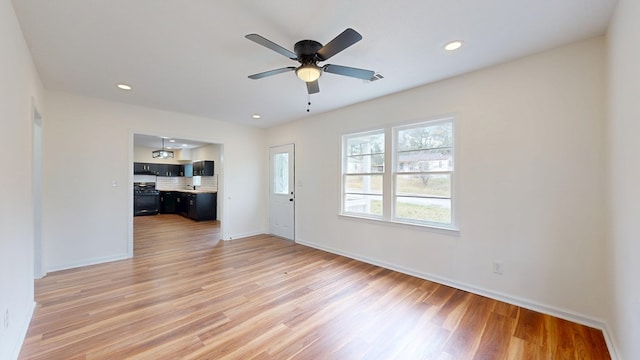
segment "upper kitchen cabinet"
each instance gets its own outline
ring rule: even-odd
[[[134,175],[154,175],[168,177],[175,177],[184,176],[184,166],[179,164],[170,164],[150,163],[146,163],[134,162]]]
[[[184,167],[183,165],[175,164],[156,164],[158,169],[157,174],[158,176],[173,177],[184,176]]]
[[[214,161],[206,160],[200,160],[202,161],[197,161],[193,162],[193,176],[213,176],[214,174]]]
[[[159,170],[158,167],[159,164],[149,163],[143,163],[135,162],[134,165],[134,174],[145,175],[158,175]]]

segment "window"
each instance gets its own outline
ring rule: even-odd
[[[383,213],[383,176],[385,169],[384,158],[385,135],[383,130],[343,136],[343,169],[342,174],[343,190],[343,212],[348,213],[366,215],[376,217],[382,217]]]
[[[395,150],[394,155],[394,170],[393,174],[394,184],[393,201],[394,219],[411,222],[424,223],[432,223],[450,226],[452,222],[451,203],[453,163],[453,128],[451,120],[436,122],[430,122],[400,127],[394,129]]]
[[[454,141],[453,118],[447,118],[411,124],[343,136],[342,206],[341,213],[345,215],[364,217],[380,220],[444,228],[454,228],[453,203]],[[385,157],[385,148],[393,155]]]

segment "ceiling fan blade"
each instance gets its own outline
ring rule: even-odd
[[[308,94],[312,94],[320,92],[319,91],[319,85],[317,80],[315,81],[306,83],[308,92]]]
[[[321,62],[328,59],[352,45],[361,40],[362,36],[357,32],[351,28],[347,28],[347,29],[337,36],[332,40],[317,51],[317,54]]]
[[[251,79],[259,79],[270,76],[286,72],[295,70],[295,67],[284,67],[286,68],[281,68],[263,72],[247,76]]]
[[[373,77],[375,73],[374,71],[337,65],[328,64],[323,67],[323,71],[330,73],[357,78],[365,80],[369,80]]]
[[[297,60],[297,55],[293,52],[265,38],[257,34],[249,34],[244,37],[259,44],[281,54],[293,60]]]

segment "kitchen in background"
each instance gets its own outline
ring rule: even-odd
[[[221,145],[205,143],[195,141],[134,134],[134,174],[133,178],[134,186],[134,216],[145,215],[154,215],[159,213],[178,214],[197,221],[217,219],[217,199],[219,167],[221,158]],[[161,155],[168,152],[174,157],[166,157]]]

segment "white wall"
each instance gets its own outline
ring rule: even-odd
[[[265,147],[265,130],[199,117],[110,102],[58,92],[47,91],[46,96],[47,120],[45,149],[44,230],[45,262],[48,270],[67,268],[126,257],[130,250],[128,237],[131,232],[132,206],[132,191],[133,133],[155,134],[161,133],[179,137],[224,145],[225,176],[220,178],[220,186],[224,199],[218,199],[225,217],[222,230],[224,239],[234,238],[266,232],[265,188],[262,181],[266,168],[263,158]],[[112,180],[116,181],[122,186],[112,187]]]
[[[609,322],[616,342],[616,347],[621,359],[636,359],[640,357],[640,281],[637,277],[640,273],[640,165],[638,161],[640,125],[640,51],[638,45],[640,41],[640,5],[639,1],[620,0],[608,31],[609,119],[608,127],[609,139],[609,195],[611,202],[609,207],[611,256],[610,265],[612,273],[611,290],[613,297]]]
[[[152,157],[152,152],[161,147],[149,148],[138,146],[134,146],[134,162],[160,163],[165,164],[180,164],[191,163],[198,160],[211,160],[215,161],[215,173],[218,174],[218,165],[221,160],[221,145],[217,144],[208,144],[192,149],[188,149],[187,153],[191,160],[186,161],[181,158],[181,154],[183,150],[175,150],[175,157],[166,159]]]
[[[214,160],[214,173],[218,174],[218,165],[221,160],[221,146],[217,144],[211,144],[199,147],[192,150],[192,157],[193,161],[204,160]]]
[[[136,147],[134,143],[134,156],[133,161],[136,162],[154,163],[167,164],[177,164],[184,163],[175,158],[170,158],[166,159],[160,158],[153,158],[152,152],[159,149],[161,147],[151,148],[137,146]],[[176,151],[176,158],[178,154]]]
[[[444,81],[277,127],[268,130],[268,146],[294,142],[296,146],[296,241],[348,255],[536,308],[578,321],[601,326],[605,316],[606,296],[602,284],[606,282],[604,251],[604,143],[603,139],[605,46],[604,38],[596,38]],[[457,114],[457,162],[459,235],[338,217],[340,186],[340,134],[388,124],[423,119],[450,113]],[[504,261],[504,275],[492,274],[493,260]]]
[[[32,134],[33,130],[32,107],[32,97],[40,114],[44,116],[44,110],[40,103],[42,96],[42,87],[10,1],[2,0],[0,4],[0,61],[0,130],[5,151],[2,163],[3,169],[0,190],[0,266],[0,359],[9,359],[16,358],[18,353],[32,314],[34,303],[34,289],[33,285],[34,271],[34,213],[32,185],[33,173],[32,159],[33,151]],[[8,328],[4,326],[5,315],[8,310],[9,316]]]

